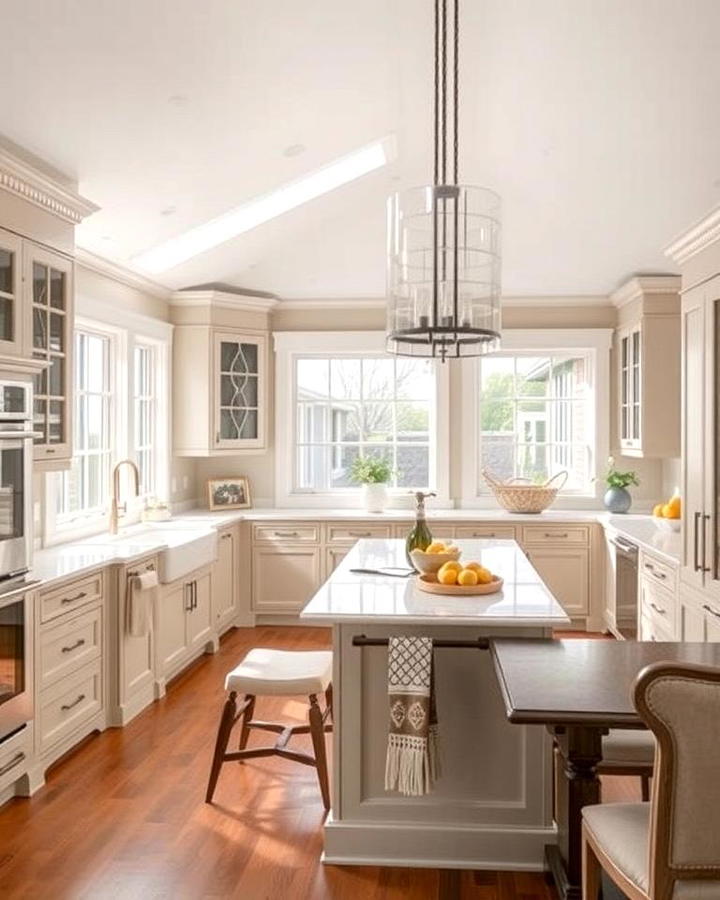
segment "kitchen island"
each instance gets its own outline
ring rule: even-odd
[[[354,573],[350,570],[407,566],[403,540],[362,540],[354,547],[304,609],[300,618],[309,623],[332,625],[334,657],[334,715],[332,811],[326,823],[324,860],[329,863],[488,869],[542,869],[544,846],[556,840],[551,807],[550,739],[541,727],[510,725],[484,639],[494,637],[543,638],[570,621],[514,540],[459,540],[463,561],[476,560],[504,579],[502,592],[484,596],[448,597],[419,592],[413,578]],[[452,643],[435,651],[435,678],[440,736],[442,773],[431,793],[423,797],[406,797],[383,789],[388,717],[387,678],[387,646],[364,643],[363,638],[383,642],[392,635],[421,635]],[[478,647],[453,647],[453,643],[471,644],[479,638]]]

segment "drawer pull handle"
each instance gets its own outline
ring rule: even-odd
[[[25,752],[20,752],[15,756],[6,764],[0,768],[0,777],[5,775],[25,759]]]
[[[287,532],[274,531],[273,534],[278,537],[299,537],[299,533],[297,531]]]
[[[473,532],[472,536],[475,538],[494,538],[497,534],[494,532]]]
[[[718,618],[720,618],[720,613],[719,613],[712,608],[707,604],[703,604],[703,609],[710,613],[714,616]]]
[[[87,596],[87,592],[81,591],[76,595],[72,597],[66,597],[62,598],[61,602],[63,605],[79,601],[80,600]]]
[[[62,647],[61,650],[62,653],[67,653],[71,652],[80,647],[85,645],[86,641],[82,638],[79,638],[74,644],[67,646]]]
[[[226,540],[231,539],[232,535],[229,533],[225,533],[221,535],[221,540]]]
[[[661,580],[666,580],[668,576],[664,573],[660,572],[656,570],[653,564],[646,562],[644,565],[646,569],[652,573],[655,577]]]
[[[568,532],[557,533],[545,532],[544,535],[545,538],[559,538],[561,539],[570,537]]]
[[[362,532],[348,531],[349,536],[361,538],[368,538],[372,536],[372,532]]]
[[[67,711],[71,709],[77,705],[85,699],[85,694],[80,694],[72,703],[66,704],[61,705],[61,711]]]
[[[139,570],[130,570],[126,573],[128,577],[135,577],[143,573]],[[154,563],[149,563],[144,568],[143,572],[147,572],[154,571],[155,567]]]
[[[662,615],[666,615],[666,610],[665,610],[657,605],[653,602],[651,602],[650,605],[653,610],[658,613]]]

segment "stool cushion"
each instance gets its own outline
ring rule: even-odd
[[[647,730],[613,729],[602,740],[602,763],[625,764],[644,764],[653,765],[655,754],[655,739],[653,733]]]
[[[263,648],[255,648],[248,653],[239,665],[226,676],[225,686],[227,690],[245,694],[262,695],[290,695],[301,694],[305,695],[323,692],[331,682],[332,672],[332,651],[285,651]]]
[[[585,806],[582,811],[584,825],[594,838],[597,845],[601,848],[628,880],[647,893],[649,882],[649,823],[650,803],[615,803],[609,804]]]

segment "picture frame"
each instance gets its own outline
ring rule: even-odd
[[[249,480],[247,476],[229,476],[225,477],[215,477],[207,479],[208,507],[210,511],[242,509],[251,508],[252,502]]]

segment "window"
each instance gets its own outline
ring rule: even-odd
[[[324,491],[353,487],[351,471],[354,461],[361,456],[388,460],[393,470],[392,486],[402,488],[427,488],[430,484],[431,447],[434,383],[433,365],[430,361],[379,357],[350,358],[346,357],[301,358],[295,359],[296,409],[297,424],[295,448],[297,490]]]
[[[111,496],[111,472],[116,462],[125,458],[134,459],[139,469],[141,498],[155,496],[162,500],[168,499],[169,459],[168,409],[170,325],[127,312],[118,313],[93,300],[93,313],[105,312],[107,321],[121,322],[121,326],[77,317],[74,337],[73,431],[74,438],[72,467],[67,471],[47,474],[44,541],[46,545],[106,529]],[[140,503],[131,506],[127,522],[138,518]],[[123,501],[130,483],[123,477]]]
[[[361,505],[361,495],[351,476],[353,462],[361,456],[386,460],[392,468],[391,486],[402,505],[408,503],[410,489],[431,489],[447,499],[447,465],[439,460],[446,460],[446,415],[447,373],[433,360],[398,358],[385,354],[383,335],[364,333],[284,333],[275,335],[277,358],[276,387],[276,502],[291,505]]]
[[[156,485],[157,451],[156,443],[157,435],[155,425],[157,414],[155,355],[155,347],[143,344],[136,344],[134,351],[134,394],[133,403],[134,429],[134,456],[139,470],[140,480],[140,493],[145,496],[154,494]]]
[[[517,477],[541,483],[564,469],[569,473],[566,490],[577,492],[589,492],[591,488],[594,431],[592,403],[594,398],[589,379],[591,367],[586,354],[565,354],[549,355],[492,355],[479,360],[480,451],[481,469],[487,469],[502,480]]]
[[[111,338],[105,334],[84,330],[75,330],[74,414],[74,454],[71,469],[57,477],[56,513],[59,519],[68,519],[80,514],[88,516],[99,514],[108,506],[115,404],[111,378]]]

